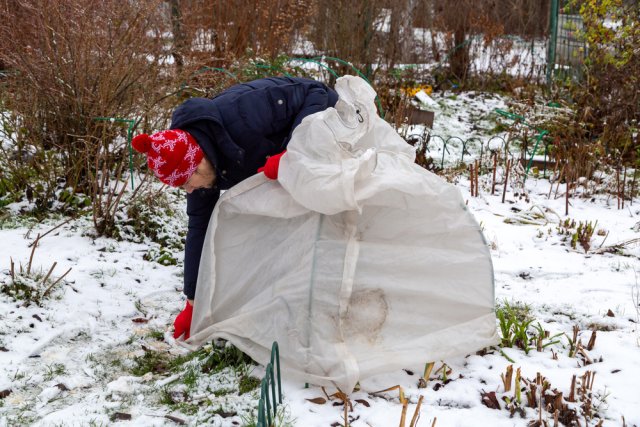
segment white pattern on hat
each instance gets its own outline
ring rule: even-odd
[[[177,172],[175,169],[169,176],[165,178],[165,182],[169,185],[172,186],[176,186],[175,184],[177,180],[181,178],[183,175],[184,174]]]
[[[198,166],[194,161],[189,162],[189,166],[185,172],[187,179],[192,176],[195,172]]]
[[[158,171],[162,166],[166,164],[166,160],[160,157],[151,157],[149,159],[152,164],[152,166],[151,166],[154,171]]]
[[[164,135],[154,134],[151,138],[157,143],[155,148],[158,152],[162,149],[169,149],[172,153],[174,150],[176,145],[178,141],[188,142],[187,137],[179,133],[176,138],[169,138]],[[175,132],[173,132],[175,136]]]
[[[191,162],[195,162],[195,157],[199,150],[200,150],[199,146],[195,145],[190,145],[187,147],[187,151],[184,157]]]

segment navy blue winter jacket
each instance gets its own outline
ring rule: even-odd
[[[279,153],[285,149],[293,130],[306,116],[336,105],[338,94],[322,83],[309,79],[280,77],[261,79],[233,86],[212,99],[202,98],[188,99],[174,111],[170,128],[186,130],[194,137],[214,166],[217,175],[216,184],[213,188],[196,190],[187,195],[187,212],[189,220],[185,251],[184,292],[189,300],[194,298],[200,261],[205,235],[211,214],[222,190],[229,188],[257,172],[269,156]]]

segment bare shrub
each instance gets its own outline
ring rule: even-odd
[[[42,268],[36,269],[33,263],[34,254],[41,238],[39,234],[32,244],[32,249],[28,263],[24,267],[21,262],[17,270],[14,260],[10,258],[9,280],[0,285],[0,292],[9,296],[17,301],[22,299],[24,307],[33,303],[40,306],[43,301],[59,288],[58,284],[64,279],[71,270],[71,268],[54,280],[52,274],[58,262],[53,263],[46,273]]]
[[[0,4],[0,12],[4,17],[0,24],[0,60],[8,69],[3,108],[10,112],[4,116],[5,135],[9,140],[0,153],[5,172],[3,178],[11,180],[14,191],[19,193],[27,190],[42,209],[51,208],[58,188],[69,188],[73,192],[96,196],[94,181],[96,169],[109,176],[128,160],[125,150],[110,146],[117,134],[124,135],[120,126],[106,127],[95,119],[99,117],[131,118],[142,115],[160,100],[171,81],[171,75],[161,63],[165,60],[162,10],[160,0],[145,0],[130,2],[87,0],[52,1],[44,0],[6,0]]]
[[[638,143],[637,137],[640,118],[640,94],[637,89],[639,81],[637,71],[640,67],[640,24],[640,10],[634,2],[625,2],[621,0],[598,0],[588,3],[573,1],[573,5],[580,6],[580,14],[584,20],[584,28],[582,35],[589,47],[585,61],[583,80],[569,83],[569,94],[575,101],[576,114],[574,127],[580,126],[587,138],[594,143],[596,152],[603,160],[618,168],[623,164],[636,166]]]
[[[174,36],[187,72],[192,72],[199,67],[205,66],[218,67],[228,67],[237,59],[254,55],[271,59],[280,54],[291,51],[296,36],[305,26],[305,21],[311,6],[312,0],[254,0],[248,1],[230,0],[217,0],[205,2],[194,0],[171,0]]]

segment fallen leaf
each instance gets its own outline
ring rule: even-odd
[[[114,421],[118,421],[122,420],[122,421],[126,420],[130,420],[132,419],[132,415],[127,413],[123,413],[117,412],[111,416],[111,420]]]
[[[180,425],[186,425],[186,421],[183,420],[177,417],[170,415],[165,415],[165,419],[166,418]]]
[[[355,401],[362,404],[367,407],[371,407],[370,406],[369,402],[363,399],[355,399]]]
[[[484,392],[484,390],[482,394],[481,392],[482,400],[482,404],[491,409],[501,409],[500,405],[495,392]]]
[[[41,322],[42,322],[42,320],[40,316],[36,314],[35,313],[32,317],[36,319]]]
[[[0,351],[3,352],[7,352],[9,351],[6,347],[0,346]]]
[[[306,400],[312,403],[322,405],[320,404],[324,404],[328,401],[327,400],[321,397],[316,397],[318,398],[306,399]]]
[[[8,389],[0,391],[0,399],[3,399],[9,396],[12,392],[12,390],[11,389]]]
[[[55,385],[59,390],[64,391],[69,391],[69,389],[65,384],[61,383]]]
[[[615,317],[615,316],[611,309],[609,309],[606,315],[609,317]]]
[[[149,319],[143,318],[134,318],[131,320],[135,323],[148,323],[149,321]]]

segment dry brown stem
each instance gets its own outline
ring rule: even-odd
[[[417,403],[410,425],[410,427],[416,427],[418,421],[420,416],[420,409],[425,396],[421,395]]]

